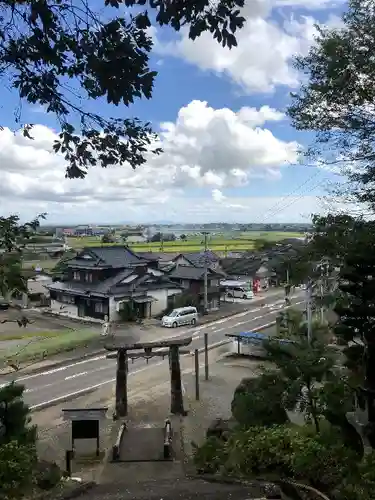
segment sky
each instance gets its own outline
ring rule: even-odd
[[[153,27],[149,30],[154,43],[150,66],[158,71],[153,98],[136,101],[130,108],[113,109],[103,101],[93,103],[95,111],[104,115],[137,116],[152,123],[164,152],[159,156],[148,155],[146,164],[134,171],[127,165],[103,169],[98,166],[90,170],[85,179],[66,180],[64,159],[52,153],[52,145],[58,129],[57,121],[42,108],[20,101],[18,95],[4,85],[0,91],[0,124],[4,127],[0,134],[0,215],[18,213],[22,220],[29,220],[42,211],[48,214],[47,223],[55,224],[108,223],[151,223],[160,222],[183,223],[221,222],[260,223],[283,222],[309,222],[312,213],[324,213],[334,207],[327,194],[330,186],[337,181],[337,174],[305,162],[298,153],[311,142],[312,136],[293,130],[285,113],[291,91],[297,91],[302,79],[293,66],[293,56],[306,54],[313,43],[317,24],[338,26],[345,4],[343,0],[247,0],[243,13],[246,25],[237,35],[238,47],[231,50],[222,47],[207,32],[193,43],[184,31],[177,33],[167,28]],[[33,141],[23,137],[17,129],[16,116],[21,116],[21,123],[34,123]]]

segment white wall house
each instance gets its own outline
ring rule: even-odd
[[[148,316],[153,317],[158,315],[168,307],[168,297],[173,296],[182,292],[181,288],[163,288],[159,289],[155,289],[145,292],[150,299],[148,303],[150,308]],[[121,320],[120,310],[124,307],[123,304],[129,301],[125,298],[117,301],[114,297],[109,297],[109,317],[110,321],[116,322]],[[74,314],[73,310],[70,311]]]

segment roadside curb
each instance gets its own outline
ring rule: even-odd
[[[0,374],[0,377],[3,376],[21,374],[21,375],[36,374],[40,372],[44,372],[79,361],[88,359],[93,358],[100,355],[104,355],[107,351],[103,348],[80,356],[68,357],[66,359],[50,363],[46,363],[46,366],[33,367],[33,366],[22,368],[18,371],[9,371],[5,373],[4,372]]]

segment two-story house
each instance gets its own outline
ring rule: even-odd
[[[182,286],[186,291],[198,297],[198,302],[200,309],[204,309],[205,267],[198,267],[183,265],[176,265],[172,270],[167,273],[169,280]],[[208,310],[214,310],[220,308],[220,299],[221,293],[220,284],[220,280],[223,279],[223,274],[216,271],[210,268],[207,268],[207,288]]]
[[[127,247],[117,246],[109,247],[92,247],[84,249],[66,263],[67,271],[67,277],[64,281],[51,283],[48,287],[51,299],[51,312],[72,317],[102,321],[107,315],[110,321],[118,321],[121,317],[120,312],[125,303],[130,303],[141,317],[148,317],[158,314],[167,307],[168,297],[182,292],[182,286],[171,281],[162,271],[158,270],[156,262],[148,260],[139,256]]]

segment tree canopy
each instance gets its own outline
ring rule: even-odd
[[[374,83],[375,63],[373,55],[375,48],[375,5],[365,0],[349,0],[347,10],[343,18],[343,24],[336,29],[319,28],[316,43],[306,57],[299,57],[296,62],[297,69],[307,76],[307,82],[302,85],[298,93],[292,95],[294,99],[288,111],[294,127],[300,130],[317,132],[317,140],[307,153],[317,160],[326,162],[341,167],[350,179],[349,192],[362,202],[367,202],[375,208],[375,168],[374,164],[375,154],[375,87]]]
[[[92,111],[90,101],[104,98],[108,104],[129,106],[138,98],[151,98],[157,72],[150,68],[149,57],[153,45],[149,30],[152,19],[161,26],[169,26],[177,32],[183,27],[187,29],[189,38],[193,40],[208,30],[219,43],[230,48],[237,44],[234,33],[244,25],[245,20],[239,12],[246,0],[191,0],[187,2],[164,0],[106,0],[96,11],[87,0],[68,1],[58,0],[53,2],[36,0],[0,0],[0,73],[27,103],[45,106],[47,113],[54,114],[61,126],[59,137],[54,146],[54,151],[62,153],[68,165],[66,175],[70,178],[84,178],[88,168],[97,164],[102,166],[119,165],[127,162],[134,168],[145,162],[145,153],[150,150],[159,153],[150,123],[142,123],[138,118],[120,117],[110,118]],[[32,137],[31,125],[26,125],[23,133],[28,137]]]

